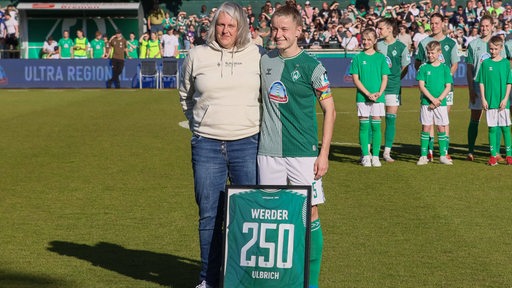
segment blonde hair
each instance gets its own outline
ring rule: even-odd
[[[220,13],[225,13],[231,17],[237,24],[237,33],[235,43],[234,45],[237,49],[245,46],[251,42],[250,36],[250,32],[248,23],[245,12],[239,4],[231,2],[224,2],[216,11],[213,18],[207,37],[207,42],[209,43],[216,42],[216,31],[215,27],[217,24],[218,18]]]

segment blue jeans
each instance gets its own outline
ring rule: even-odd
[[[217,286],[219,281],[222,258],[222,227],[224,215],[224,191],[228,179],[232,185],[257,185],[257,152],[259,133],[252,136],[238,140],[230,141],[217,140],[195,135],[191,138],[192,158],[192,163],[194,175],[195,196],[199,209],[199,235],[202,266],[201,264],[200,281],[206,280],[209,285]]]

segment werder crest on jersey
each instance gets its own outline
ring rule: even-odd
[[[279,103],[286,103],[288,102],[288,98],[286,88],[282,82],[280,81],[276,81],[272,83],[268,92],[269,98],[271,101]]]

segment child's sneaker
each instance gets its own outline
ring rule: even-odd
[[[495,166],[498,165],[497,157],[493,156],[492,156],[488,159],[490,160],[486,163],[491,166]]]
[[[372,165],[371,156],[369,155],[365,155],[367,156],[363,156],[361,163],[363,167],[371,167]]]
[[[371,159],[371,165],[374,167],[380,167],[382,166],[378,156],[373,156]]]
[[[417,162],[417,165],[427,165],[429,162],[428,158],[426,157],[428,156],[421,156]]]
[[[469,161],[474,161],[474,155],[472,153],[468,153],[467,158],[465,158]]]
[[[447,160],[448,159],[450,161],[452,161],[452,159],[450,155],[449,154],[445,154],[447,155],[445,156]]]
[[[432,162],[434,158],[433,153],[434,152],[430,150],[427,155],[427,158],[429,162]]]
[[[390,153],[388,153],[384,152],[383,155],[383,159],[387,162],[391,163],[395,161],[390,155]]]
[[[506,159],[506,164],[508,165],[512,165],[512,156],[507,156]]]
[[[449,165],[453,165],[453,164],[452,160],[449,159],[445,156],[440,156],[440,160],[439,158],[441,164]]]

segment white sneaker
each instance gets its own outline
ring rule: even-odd
[[[371,165],[374,167],[380,167],[382,166],[378,156],[373,156],[371,159]]]
[[[425,165],[429,163],[429,161],[427,157],[428,156],[421,156],[417,162],[417,165]]]
[[[395,161],[390,155],[390,153],[388,153],[384,152],[383,155],[383,159],[387,162],[391,163]]]
[[[200,284],[195,287],[196,288],[212,288],[212,286],[208,285],[204,279]]]
[[[369,155],[365,156],[364,155],[361,162],[362,166],[367,167],[371,167],[372,165],[371,156]]]
[[[441,156],[440,159],[439,158],[441,164],[449,165],[453,165],[453,162],[445,156]]]

